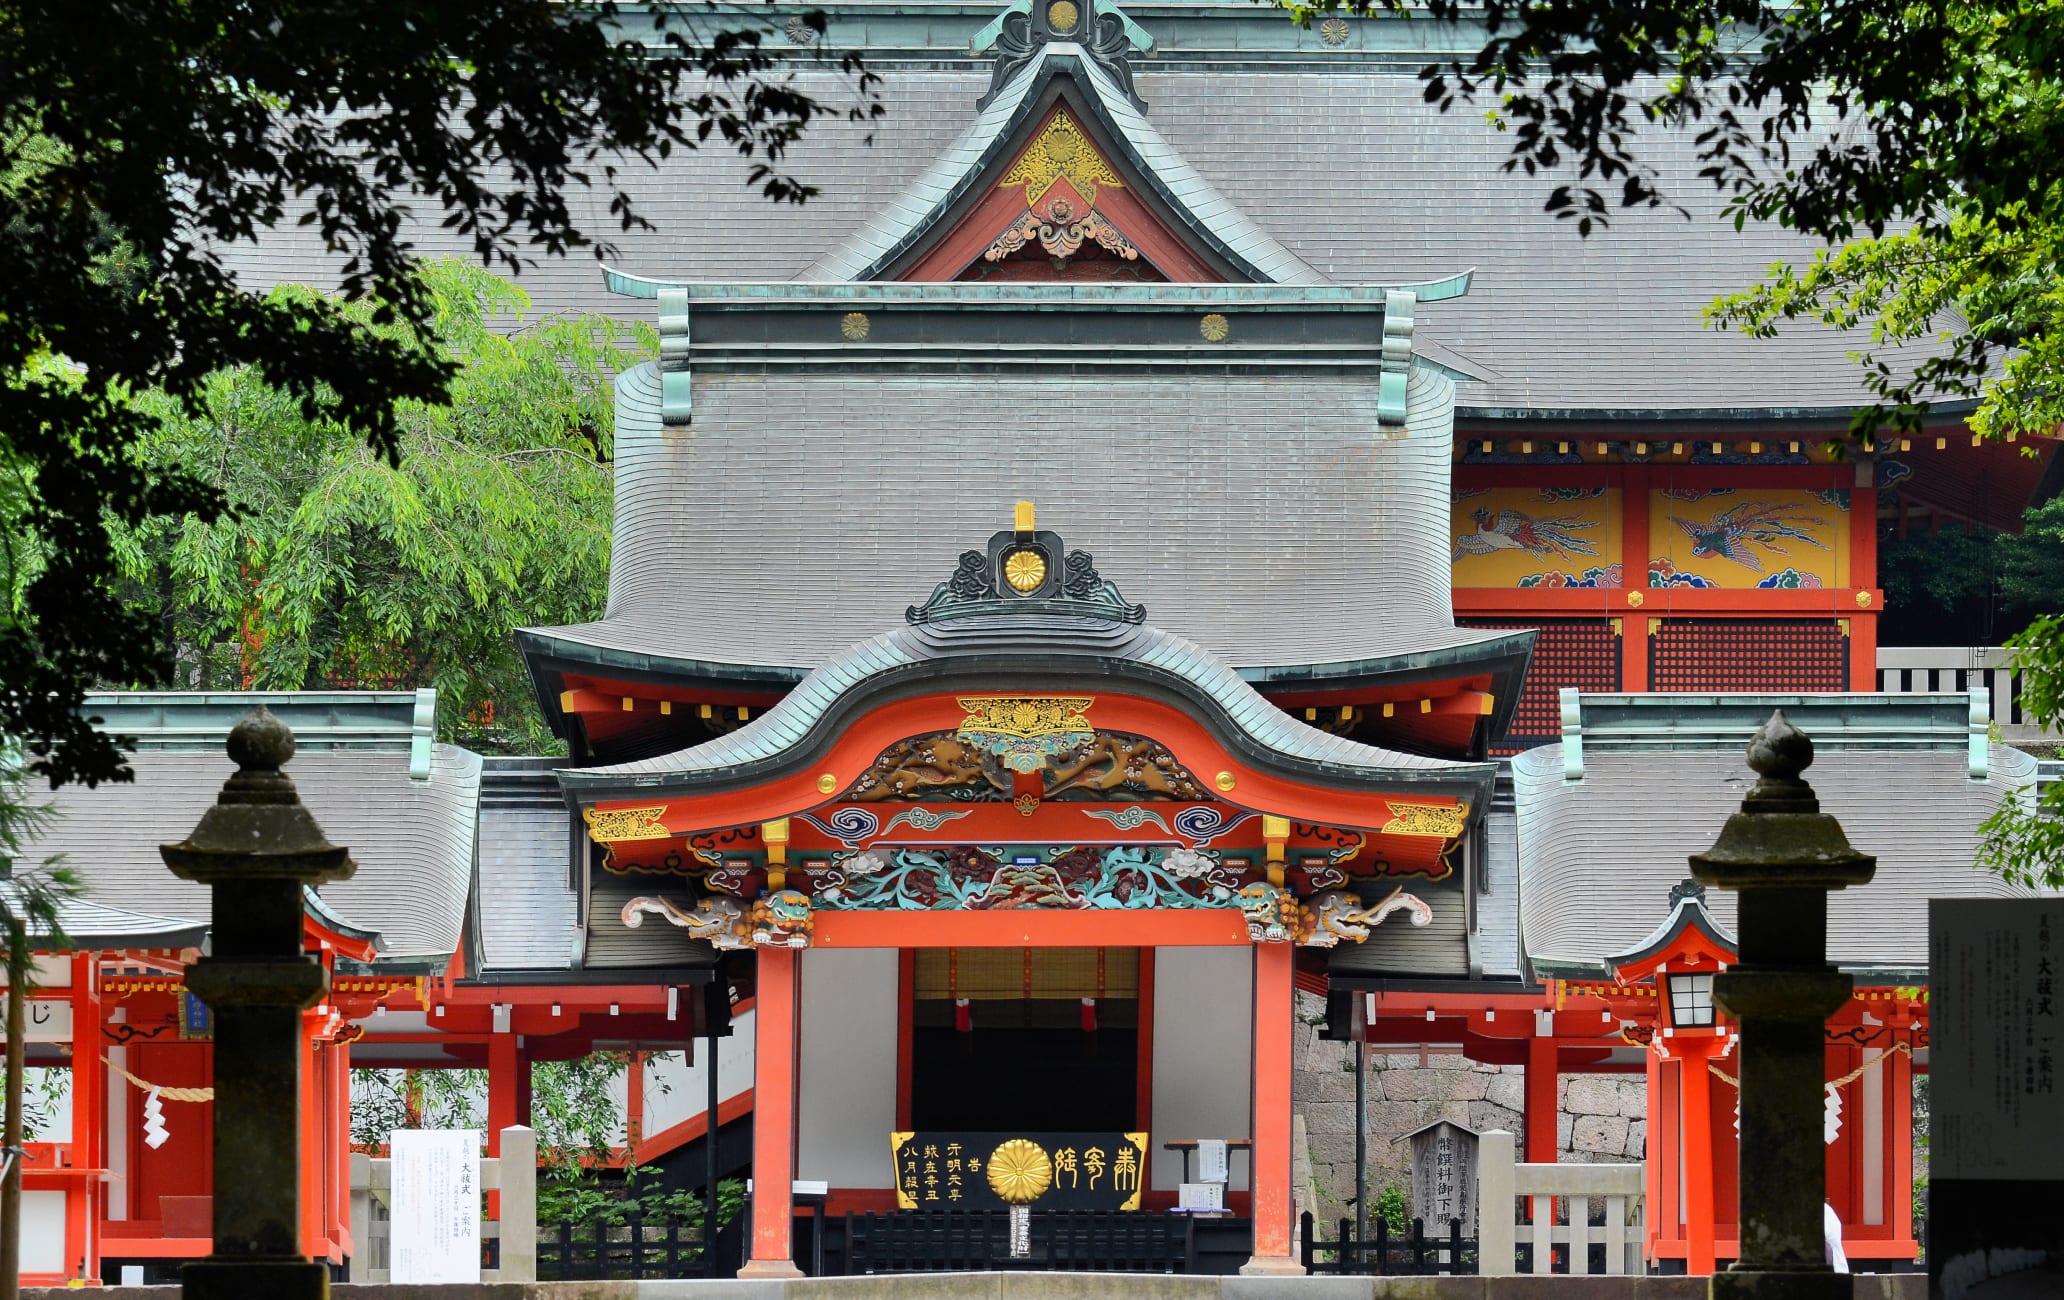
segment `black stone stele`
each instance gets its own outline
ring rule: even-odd
[[[1739,960],[1714,980],[1714,1000],[1740,1022],[1740,1256],[1734,1266],[1711,1277],[1711,1300],[1849,1300],[1852,1280],[1832,1271],[1825,1257],[1823,1204],[1826,1194],[1823,1118],[1825,1021],[1851,994],[1852,979],[1826,964],[1826,892],[1871,881],[1876,858],[1853,850],[1836,818],[1820,811],[1818,799],[1801,774],[1813,761],[1813,743],[1777,710],[1747,746],[1748,763],[1761,776],[1709,851],[1689,858],[1692,874],[1702,884],[1739,891]]]
[[[225,748],[239,768],[184,842],[160,848],[173,874],[212,887],[211,952],[187,970],[186,985],[215,1015],[213,1253],[183,1269],[183,1295],[201,1300],[260,1297],[276,1300],[309,1300],[329,1295],[329,1269],[299,1253],[300,1191],[301,1012],[327,993],[328,972],[303,950],[303,887],[348,878],[356,871],[347,848],[331,845],[281,769],[296,750],[291,730],[262,705],[233,728]]]

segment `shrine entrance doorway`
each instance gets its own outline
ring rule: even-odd
[[[1141,1127],[1139,1087],[1146,1051],[1140,1028],[1140,951],[1132,948],[920,949],[916,955],[911,1004],[906,1010],[912,1029],[909,1111],[915,1129],[949,1131],[1131,1131]]]

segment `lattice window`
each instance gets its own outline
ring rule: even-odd
[[[1471,618],[1456,621],[1469,627],[1507,629],[1534,628],[1538,633],[1522,692],[1509,729],[1489,750],[1493,756],[1511,755],[1557,739],[1560,735],[1559,691],[1567,686],[1593,692],[1616,691],[1621,687],[1621,644],[1610,619],[1508,620]]]
[[[1658,619],[1651,629],[1649,648],[1650,689],[1657,691],[1739,691],[1848,690],[1849,641],[1837,620],[1830,618],[1772,619],[1670,619]]]

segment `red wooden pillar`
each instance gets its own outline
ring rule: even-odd
[[[1524,1162],[1550,1164],[1557,1163],[1558,1097],[1558,1055],[1556,1038],[1538,1036],[1528,1041],[1528,1054],[1524,1077]]]
[[[1240,1271],[1244,1274],[1281,1275],[1305,1272],[1294,1255],[1291,1139],[1292,1125],[1292,1063],[1294,1040],[1294,946],[1286,943],[1260,943],[1254,947],[1251,1150],[1251,1193],[1253,1217],[1253,1255]]]
[[[349,1259],[358,1248],[350,1233],[350,1053],[348,1041],[336,1041],[327,1048],[330,1070],[330,1111],[327,1137],[332,1235],[337,1245],[340,1258]]]
[[[1892,1242],[1903,1249],[1917,1250],[1919,1244],[1913,1242],[1913,1075],[1911,1057],[1907,1052],[1894,1050],[1882,1068],[1888,1072],[1885,1087],[1885,1104],[1887,1115],[1886,1156],[1887,1166],[1885,1184],[1887,1201],[1885,1221],[1890,1228]],[[1896,1042],[1910,1041],[1911,1035],[1895,1027],[1893,1037]]]
[[[1645,1131],[1644,1170],[1645,1209],[1644,1214],[1644,1256],[1651,1264],[1658,1259],[1657,1244],[1664,1230],[1664,1207],[1675,1199],[1665,1200],[1665,1169],[1673,1171],[1674,1141],[1665,1123],[1666,1105],[1663,1083],[1663,1059],[1653,1049],[1646,1053],[1645,1069],[1647,1126]],[[1675,1184],[1671,1177],[1668,1187],[1674,1194]]]
[[[1858,606],[1850,618],[1850,690],[1874,692],[1877,688],[1876,648],[1879,610],[1877,591],[1877,488],[1859,486],[1853,490],[1850,515],[1850,585],[1861,593],[1868,593],[1872,604]]]
[[[1628,466],[1622,471],[1621,532],[1622,581],[1627,592],[1616,613],[1621,613],[1621,690],[1633,692],[1648,690],[1648,634],[1650,629],[1648,579],[1650,552],[1650,496],[1652,473],[1646,466]]]
[[[73,1032],[71,1059],[72,1083],[71,1163],[75,1168],[104,1169],[106,1074],[99,1050],[101,1006],[95,958],[82,952],[71,960],[71,997]],[[100,1266],[94,1236],[100,1214],[100,1178],[90,1177],[71,1185],[66,1196],[65,1261],[70,1278],[98,1279]]]
[[[795,1162],[796,1105],[798,1094],[800,962],[796,950],[764,946],[757,951],[752,1214],[749,1257],[738,1275],[742,1278],[795,1278],[803,1276],[792,1260],[793,1225],[792,1190]]]
[[[1687,1273],[1694,1276],[1714,1273],[1716,1263],[1712,1093],[1709,1059],[1711,1040],[1677,1040],[1676,1047],[1683,1059],[1680,1092]]]
[[[322,1062],[316,1039],[317,1030],[327,1019],[327,1006],[302,1012],[300,1040],[299,1174],[300,1188],[300,1233],[302,1253],[319,1262],[329,1255],[323,1227],[325,1217],[322,1193],[321,1157],[324,1128],[322,1120],[327,1089],[321,1073]]]
[[[1670,1257],[1680,1257],[1684,1235],[1685,1214],[1680,1189],[1683,1150],[1682,1123],[1682,1093],[1683,1059],[1674,1054],[1659,1063],[1658,1080],[1660,1111],[1650,1111],[1648,1149],[1661,1164],[1655,1178],[1662,1199],[1656,1203],[1653,1217],[1660,1239],[1670,1243]]]
[[[520,1124],[528,1125],[528,1072],[514,1032],[491,1034],[488,1044],[488,1155],[499,1156],[501,1129]]]

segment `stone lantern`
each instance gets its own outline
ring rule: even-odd
[[[330,844],[281,768],[292,756],[296,745],[290,729],[261,705],[231,730],[226,751],[239,768],[184,842],[160,848],[173,874],[210,886],[212,895],[211,951],[187,971],[186,985],[214,1014],[214,1128],[213,1253],[183,1269],[183,1293],[188,1297],[289,1300],[328,1296],[328,1269],[300,1254],[301,1013],[327,993],[328,973],[303,947],[304,887],[350,877],[356,869],[347,849]]]
[[[1740,1257],[1731,1269],[1711,1277],[1713,1300],[1821,1299],[1851,1295],[1851,1279],[1831,1272],[1824,1246],[1825,1155],[1823,1147],[1824,1025],[1851,993],[1851,978],[1826,964],[1827,892],[1872,880],[1876,858],[1853,850],[1835,817],[1821,812],[1812,788],[1800,775],[1813,761],[1813,743],[1778,710],[1750,741],[1747,762],[1761,776],[1710,850],[1689,858],[1692,874],[1703,884],[1738,891],[1739,961],[1713,981],[1712,996],[1740,1025]]]

